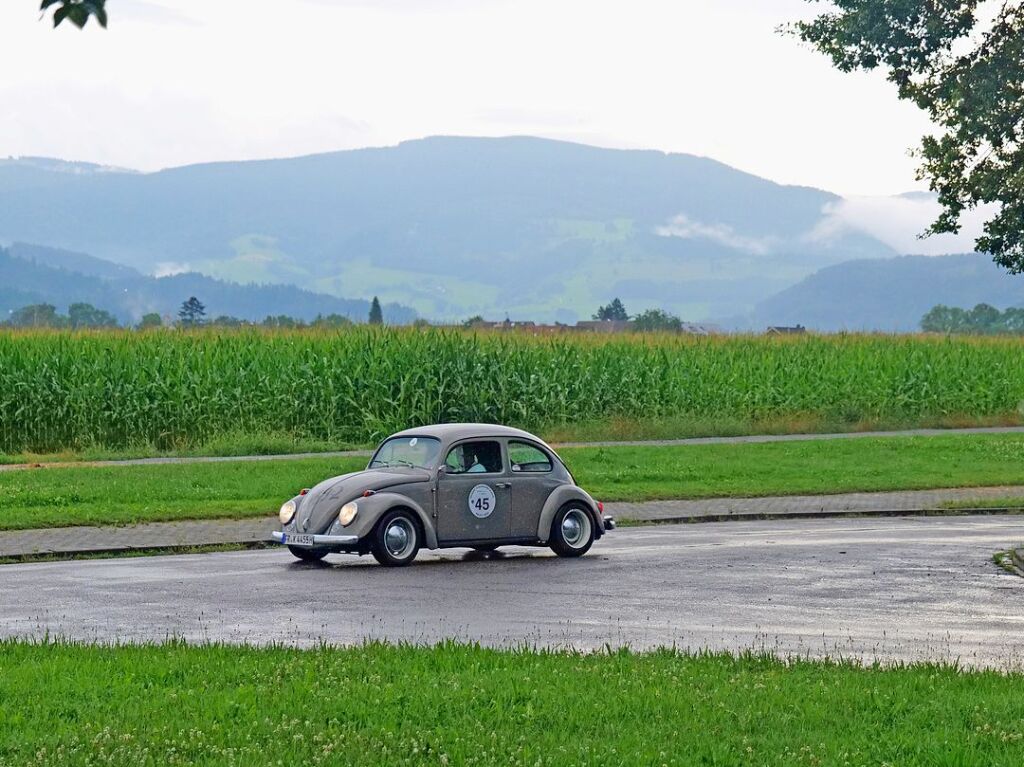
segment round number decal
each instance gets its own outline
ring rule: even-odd
[[[495,495],[492,489],[488,485],[482,484],[478,484],[470,491],[468,503],[470,512],[476,517],[482,519],[489,517],[493,513],[495,506]]]

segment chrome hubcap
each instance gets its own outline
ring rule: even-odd
[[[590,534],[590,523],[584,512],[574,509],[568,512],[564,518],[562,524],[562,533],[564,541],[570,546],[574,548],[578,548],[586,544]]]
[[[415,532],[408,521],[404,519],[396,519],[389,524],[384,533],[384,542],[389,554],[398,559],[402,559],[409,555],[415,543]]]

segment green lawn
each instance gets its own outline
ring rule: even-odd
[[[295,649],[173,645],[118,647],[0,643],[0,766],[46,765],[602,765],[950,765],[1012,767],[1024,763],[1024,725],[1020,697],[1024,677],[935,666],[860,668],[852,665],[718,655],[688,656],[676,652],[584,654],[523,651],[503,652],[456,645],[422,648],[373,645],[350,649]]]
[[[659,447],[569,448],[561,451],[581,485],[602,501],[774,495],[1012,484],[1024,484],[1024,434],[970,435]],[[0,472],[0,529],[219,517],[257,516],[273,513],[284,500],[324,478],[364,467],[365,458],[313,458],[304,459],[109,467],[68,467]]]

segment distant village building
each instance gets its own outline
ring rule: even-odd
[[[715,335],[723,332],[720,326],[712,323],[695,323],[683,322],[680,328],[680,332],[693,335]]]
[[[593,320],[579,321],[574,325],[560,323],[548,324],[525,320],[512,320],[508,318],[502,321],[492,321],[476,319],[463,326],[473,330],[515,331],[531,333],[536,335],[575,332],[612,334],[632,332],[635,326],[633,320]],[[695,323],[683,322],[678,331],[683,334],[705,336],[723,333],[720,326],[710,323]]]
[[[799,325],[793,326],[772,326],[768,327],[766,333],[769,335],[795,335],[804,334],[806,330],[805,326]]]
[[[589,321],[578,321],[574,328],[581,331],[609,333],[616,333],[625,332],[631,329],[632,325],[631,321],[625,320],[593,320]]]

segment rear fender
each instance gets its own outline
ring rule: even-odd
[[[547,543],[549,539],[553,520],[556,513],[569,502],[577,501],[589,511],[594,525],[595,533],[595,539],[600,538],[604,531],[603,521],[598,511],[596,501],[583,489],[574,485],[562,485],[554,490],[548,498],[543,507],[537,532],[539,540],[543,543]]]

